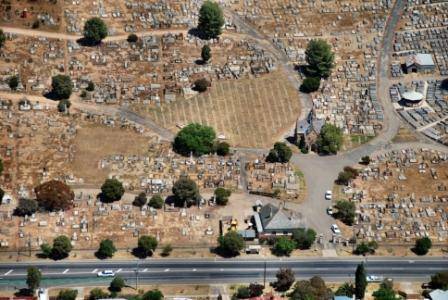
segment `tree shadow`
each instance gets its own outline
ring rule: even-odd
[[[98,46],[102,44],[102,43],[100,40],[99,42],[94,40],[88,39],[84,37],[77,39],[77,43],[82,46],[89,47],[93,47]]]
[[[147,253],[142,249],[138,247],[136,247],[132,249],[132,254],[136,257],[140,259],[144,259],[152,256],[153,254],[153,252],[152,252],[149,254]]]
[[[19,297],[29,296],[33,296],[33,291],[31,289],[27,288],[21,288],[16,292],[15,291],[14,296]]]
[[[232,258],[236,257],[240,255],[240,253],[236,253],[227,251],[218,246],[219,247],[211,248],[210,247],[210,251],[213,255],[214,254],[218,255],[224,258]]]
[[[196,61],[195,59],[195,64],[200,65],[204,65],[207,63],[205,61],[201,59],[197,59]]]
[[[188,34],[193,36],[204,40],[205,38],[206,40],[204,33],[196,27],[194,28],[192,28],[188,30]]]
[[[108,258],[107,256],[103,254],[98,251],[97,250],[94,254],[96,258],[101,259],[99,260],[104,260]]]
[[[51,100],[58,101],[63,100],[62,98],[58,96],[55,92],[51,91],[48,92],[42,95],[46,98]]]

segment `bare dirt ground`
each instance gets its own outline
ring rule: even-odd
[[[224,134],[233,146],[240,147],[269,147],[282,136],[283,132],[291,127],[300,111],[300,106],[297,92],[294,87],[290,85],[284,73],[275,72],[261,78],[251,79],[243,79],[236,81],[225,81],[214,83],[209,91],[188,100],[180,100],[174,103],[160,106],[156,108],[134,107],[139,113],[146,113],[160,125],[173,131],[177,130],[176,125],[180,124],[184,125],[192,122],[196,122],[212,126],[218,134]]]

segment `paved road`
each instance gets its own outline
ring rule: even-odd
[[[307,278],[317,275],[327,280],[342,281],[353,277],[356,267],[363,260],[368,274],[391,277],[397,280],[427,280],[431,274],[448,269],[448,260],[440,258],[404,258],[400,259],[394,258],[370,258],[366,261],[362,259],[313,259],[309,259],[243,260],[239,259],[227,260],[206,260],[150,259],[138,261],[96,261],[74,262],[55,262],[50,264],[43,262],[32,264],[40,269],[45,279],[59,280],[66,279],[65,284],[70,284],[70,280],[76,280],[77,285],[81,279],[87,284],[96,278],[99,271],[109,269],[129,280],[134,280],[137,268],[140,282],[196,283],[201,282],[213,283],[262,281],[266,263],[266,277],[271,281],[280,267],[290,267],[295,273],[297,278]],[[0,285],[11,280],[23,280],[26,276],[26,270],[30,263],[1,263],[0,268]]]

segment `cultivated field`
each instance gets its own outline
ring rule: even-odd
[[[195,121],[212,126],[218,134],[224,134],[232,146],[247,147],[269,147],[283,135],[285,131],[291,128],[299,115],[300,109],[298,94],[283,73],[276,72],[256,79],[241,79],[237,81],[225,81],[214,83],[209,91],[187,100],[183,100],[153,108],[139,106],[133,108],[140,113],[146,113],[160,125],[174,131],[177,130],[176,125],[185,125]]]

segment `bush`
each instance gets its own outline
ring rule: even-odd
[[[286,144],[281,142],[277,142],[276,144],[275,142],[273,149],[271,149],[267,157],[266,156],[266,161],[272,163],[277,162],[284,163],[289,162],[290,159],[292,155],[292,151],[291,150]]]
[[[218,3],[206,0],[202,5],[199,12],[198,29],[201,33],[201,37],[208,40],[208,39],[217,38],[221,33],[221,29],[224,24],[224,18],[223,13],[221,9],[218,4]]]
[[[314,92],[318,90],[320,86],[320,78],[318,77],[306,77],[303,81],[300,87],[300,90],[305,93],[309,93]]]
[[[204,45],[201,50],[201,57],[204,62],[208,62],[210,60],[211,56],[211,50],[209,46],[208,45]]]
[[[89,80],[88,85],[86,89],[87,91],[91,92],[95,90],[95,85],[91,80],[90,82]]]
[[[161,209],[163,206],[165,202],[161,196],[159,195],[155,195],[153,196],[152,196],[148,204],[149,206],[154,208],[157,209]]]
[[[222,255],[227,256],[235,256],[239,255],[241,250],[242,250],[244,245],[244,241],[241,235],[234,231],[228,231],[224,236],[220,236],[218,239],[218,250]]]
[[[173,186],[172,191],[174,195],[174,201],[177,207],[182,207],[186,206],[189,207],[192,205],[199,203],[200,197],[199,190],[196,184],[193,180],[186,178],[182,178],[175,182]]]
[[[298,281],[294,287],[294,289],[290,296],[293,300],[319,299],[333,299],[333,295],[331,290],[326,285],[324,280],[318,276],[314,276],[308,280],[304,280]]]
[[[229,198],[231,195],[231,191],[227,189],[221,187],[217,187],[214,192],[215,198],[217,204],[223,206],[227,205]]]
[[[133,202],[133,205],[139,207],[143,207],[147,202],[147,198],[145,193],[143,192],[140,193],[140,194],[136,196]]]
[[[353,225],[355,218],[355,212],[356,208],[354,203],[349,201],[339,200],[335,206],[337,210],[337,211],[334,215],[336,218],[340,220],[345,224],[350,226]]]
[[[298,249],[305,250],[310,248],[314,242],[316,238],[316,233],[313,229],[309,228],[305,230],[306,229],[299,228],[301,229],[294,230],[293,233],[293,239],[295,242]]]
[[[99,248],[97,252],[97,256],[100,258],[111,258],[117,250],[112,241],[108,239],[105,239],[100,242]]]
[[[109,295],[106,291],[105,293],[101,288],[95,288],[91,290],[88,298],[89,300],[93,300],[104,299],[109,297]]]
[[[295,281],[295,277],[293,271],[289,268],[281,268],[277,273],[276,275],[277,281],[273,283],[274,288],[278,291],[283,292],[287,291]]]
[[[272,251],[275,255],[280,256],[289,256],[291,253],[296,247],[296,246],[295,242],[287,237],[282,236],[278,238],[277,238],[273,248]]]
[[[148,291],[144,294],[143,295],[141,299],[144,300],[161,300],[165,297],[164,296],[161,291],[157,290],[152,290]]]
[[[26,282],[29,289],[30,290],[33,292],[38,288],[39,288],[42,276],[42,275],[38,268],[34,267],[29,267],[27,270],[27,275]]]
[[[90,43],[95,44],[100,43],[102,39],[103,39],[107,36],[108,32],[108,30],[106,24],[100,18],[96,17],[90,19],[85,23],[84,28],[83,35],[84,33],[84,38]]]
[[[412,249],[415,254],[420,255],[426,255],[431,247],[432,247],[432,243],[429,237],[424,237],[423,238],[417,239],[415,245],[413,249]]]
[[[11,76],[8,80],[8,84],[11,90],[16,90],[19,84],[19,79],[18,75],[15,75]]]
[[[335,293],[336,296],[346,296],[351,298],[354,295],[355,291],[355,287],[350,283],[344,283],[343,285],[339,286]]]
[[[144,257],[151,256],[157,247],[158,243],[156,238],[152,236],[144,236],[146,235],[139,237],[138,244],[138,249],[140,254]]]
[[[38,205],[37,201],[31,199],[21,198],[19,201],[18,206],[14,209],[14,214],[18,216],[24,216],[28,215],[29,216],[33,214],[37,211],[38,207]]]
[[[124,188],[122,184],[119,180],[115,179],[106,179],[102,186],[101,187],[101,199],[103,202],[110,203],[115,201],[120,200],[124,193]]]
[[[40,27],[40,23],[39,20],[35,20],[32,24],[32,29],[38,29]]]
[[[6,39],[6,37],[2,29],[0,29],[0,49],[4,46]]]
[[[77,296],[78,292],[77,290],[69,289],[63,289],[58,293],[57,300],[75,300]]]
[[[109,289],[113,292],[120,292],[125,285],[124,279],[122,277],[118,276],[111,281]]]
[[[52,247],[47,243],[42,243],[40,247],[42,256],[45,258],[47,258],[51,257],[52,249]]]
[[[127,41],[130,43],[136,43],[138,40],[138,36],[136,34],[132,33],[133,34],[129,34],[127,38]]]
[[[228,143],[224,142],[218,142],[216,146],[216,153],[220,156],[225,156],[229,154],[230,150],[230,145]]]
[[[249,288],[245,286],[240,286],[237,291],[236,296],[238,299],[246,299],[250,297],[250,292]]]
[[[354,251],[355,254],[360,255],[370,254],[374,254],[377,248],[378,248],[378,244],[374,241],[369,241],[371,242],[361,242],[361,243],[357,245],[356,249]]]
[[[361,163],[365,165],[369,165],[371,161],[371,160],[370,156],[363,156],[361,159]]]
[[[264,286],[260,284],[254,283],[252,283],[249,285],[250,297],[258,297],[262,295],[263,294]]]
[[[351,180],[355,179],[358,175],[359,174],[358,170],[348,166],[346,166],[343,171],[338,174],[338,179],[337,177],[336,183],[340,185],[348,185]]]
[[[200,93],[205,92],[210,85],[211,85],[209,81],[207,79],[203,78],[199,79],[194,82],[193,90],[198,92]]]
[[[60,100],[57,107],[59,112],[63,113],[64,112],[68,111],[69,107],[70,109],[71,103],[69,100],[65,99],[64,100]]]
[[[173,145],[174,151],[180,154],[188,157],[191,153],[196,156],[200,156],[204,154],[208,154],[212,152],[214,147],[214,141],[216,137],[215,131],[211,127],[203,125],[197,123],[193,123],[188,125],[179,131],[175,138]]]
[[[60,100],[67,99],[71,96],[73,86],[72,83],[70,76],[66,75],[57,75],[52,77],[52,88],[51,95],[53,99]]]
[[[325,155],[330,154],[336,154],[339,150],[342,144],[343,135],[341,129],[340,129],[334,125],[330,124],[324,124],[318,137],[316,141],[316,147],[318,152]]]
[[[161,254],[164,257],[166,257],[170,255],[173,249],[171,245],[172,244],[168,244],[164,246]]]

